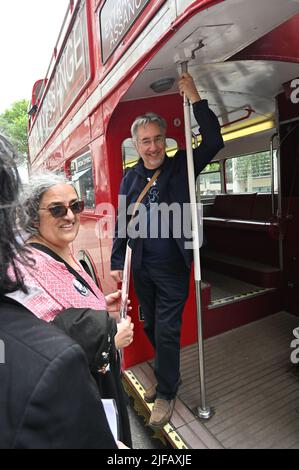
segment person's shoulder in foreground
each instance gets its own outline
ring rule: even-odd
[[[6,449],[39,448],[97,448],[116,449],[117,447],[111,432],[94,382],[90,374],[85,354],[80,346],[54,327],[38,319],[22,306],[5,296],[20,289],[25,295],[29,292],[15,262],[17,254],[25,264],[32,263],[19,233],[24,213],[19,201],[21,186],[16,164],[16,154],[10,142],[0,134],[0,228],[0,448]],[[9,272],[9,266],[15,274],[12,278]]]
[[[0,366],[0,380],[1,384],[0,397],[0,448],[96,448],[101,449],[118,448],[108,427],[95,384],[89,373],[84,352],[79,345],[57,329],[39,320],[28,311],[11,300],[4,300],[2,296],[0,310],[0,336],[5,346],[5,361]]]

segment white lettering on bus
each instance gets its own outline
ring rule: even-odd
[[[291,88],[294,88],[290,96],[291,102],[294,104],[298,104],[299,102],[299,78],[295,79],[291,82]]]
[[[71,87],[83,61],[83,57],[84,47],[82,43],[82,38],[80,34],[80,23],[78,22],[75,26],[67,44],[64,52],[58,65],[56,75],[56,89],[59,106],[61,113],[63,112],[66,99],[68,99],[68,93],[71,89]]]
[[[82,88],[88,78],[90,73],[89,62],[85,56],[85,52],[88,48],[87,31],[85,10],[83,7],[80,13],[79,13],[73,28],[69,36],[62,54],[58,63],[48,90],[38,114],[30,137],[31,157],[33,160],[51,133],[57,125],[61,117],[67,110]]]
[[[82,40],[83,35],[84,36],[81,25],[82,26],[81,22],[77,22],[79,23],[75,26],[74,33],[74,50],[75,68],[76,72],[80,68],[83,62],[84,50],[84,44]]]
[[[69,83],[71,83],[74,73],[74,54],[73,45],[74,44],[70,43],[66,51],[66,75]]]
[[[137,16],[139,10],[142,6],[142,0],[128,0],[125,2],[122,0],[118,0],[116,4],[113,8],[111,16],[108,21],[104,25],[104,35],[106,40],[109,40],[110,49],[113,49],[114,45],[116,45],[128,27],[133,18]]]

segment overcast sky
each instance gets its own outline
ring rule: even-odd
[[[50,61],[69,1],[70,0],[0,0],[0,59],[1,63],[0,88],[0,114],[10,107],[13,102],[24,98],[30,100],[32,87],[35,81],[44,77]]]

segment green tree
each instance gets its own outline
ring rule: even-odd
[[[27,160],[28,152],[28,134],[27,136],[28,117],[27,113],[28,107],[28,101],[24,99],[14,102],[11,107],[12,108],[7,109],[4,113],[0,115],[0,131],[4,133],[10,140],[17,150],[19,155],[20,160],[19,163],[23,163]]]

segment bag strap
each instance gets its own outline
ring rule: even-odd
[[[142,200],[155,180],[157,179],[161,172],[161,169],[157,169],[153,176],[151,178],[146,185],[142,191],[139,195],[135,203],[130,221],[129,223],[131,223],[132,219],[133,219],[139,205]]]
[[[29,245],[40,251],[45,253],[57,261],[63,263],[66,267],[69,272],[89,290],[92,292],[95,297],[97,297],[94,291],[93,290],[84,278],[73,268],[62,258],[56,253],[46,246],[39,243],[29,243]]]

